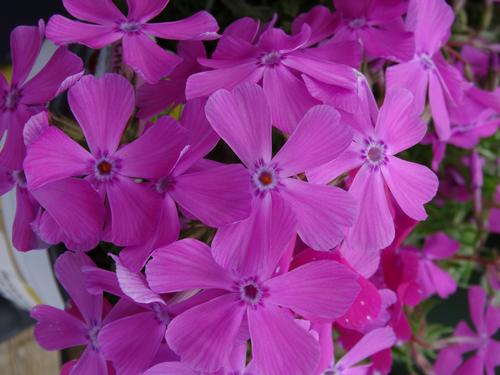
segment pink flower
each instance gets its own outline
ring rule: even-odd
[[[155,83],[170,73],[183,59],[164,50],[153,41],[151,37],[174,40],[205,40],[216,39],[218,27],[216,20],[208,13],[204,11],[199,12],[188,18],[179,21],[158,23],[147,23],[151,19],[160,14],[167,4],[169,0],[127,0],[128,8],[128,16],[123,15],[111,0],[102,0],[97,3],[80,0],[64,0],[64,5],[70,14],[87,22],[74,21],[60,15],[52,16],[47,26],[47,37],[57,44],[81,43],[91,48],[100,49],[107,45],[121,40],[123,45],[124,61],[149,83]]]
[[[204,59],[199,60],[202,65],[214,69],[209,71],[194,74],[187,80],[186,95],[188,99],[207,96],[222,88],[230,90],[242,82],[262,83],[263,88],[271,109],[273,123],[281,130],[290,134],[307,111],[318,102],[311,97],[301,76],[307,76],[338,87],[346,91],[353,90],[355,81],[355,70],[348,66],[328,61],[304,52],[311,37],[311,30],[307,24],[303,25],[300,32],[291,36],[287,35],[283,30],[276,28],[269,28],[261,33],[258,28],[251,29],[248,24],[248,32],[253,31],[247,39],[242,38],[241,25],[237,25],[228,29],[220,40],[217,49],[210,60]]]
[[[409,7],[406,23],[407,29],[413,31],[415,36],[415,49],[413,58],[404,63],[388,68],[387,73],[387,87],[392,88],[405,88],[411,91],[415,97],[416,110],[420,113],[424,111],[427,92],[429,92],[429,103],[437,134],[442,141],[448,139],[450,135],[450,110],[461,104],[465,83],[459,71],[453,66],[448,64],[440,52],[440,48],[445,44],[449,37],[454,14],[450,6],[443,0],[411,0]]]
[[[234,150],[248,170],[254,196],[252,213],[248,219],[219,229],[213,243],[218,261],[223,262],[230,259],[235,251],[241,252],[254,251],[250,241],[252,228],[263,225],[273,218],[271,201],[281,202],[293,211],[294,220],[289,229],[291,241],[296,231],[305,243],[316,250],[328,250],[336,246],[343,238],[343,229],[351,225],[355,219],[355,203],[345,191],[336,187],[311,184],[293,177],[305,170],[320,165],[339,154],[349,145],[352,133],[348,127],[339,123],[339,114],[331,107],[323,105],[313,107],[308,111],[286,143],[276,155],[272,158],[272,126],[271,113],[263,89],[256,84],[246,83],[237,87],[231,92],[221,90],[211,96],[206,106],[207,118],[216,132]]]
[[[208,290],[217,289],[221,291],[221,295],[186,311],[174,318],[167,329],[166,337],[168,345],[180,356],[182,361],[196,370],[211,372],[219,370],[223,366],[236,343],[249,337],[252,342],[253,364],[256,373],[264,375],[298,374],[305,375],[312,373],[319,360],[319,345],[311,334],[294,320],[291,310],[306,319],[330,322],[343,314],[352,303],[359,289],[353,273],[338,263],[331,260],[312,262],[282,275],[272,277],[288,241],[288,236],[282,235],[293,222],[294,217],[290,209],[279,201],[273,201],[273,219],[262,231],[258,230],[253,235],[255,245],[251,253],[241,255],[236,253],[223,267],[216,262],[208,246],[196,240],[186,239],[157,250],[146,267],[147,280],[152,289],[158,293],[167,293],[202,288]],[[271,241],[267,241],[269,231],[277,232]],[[240,268],[243,256],[246,268]]]
[[[500,342],[493,339],[495,335],[500,327],[500,307],[494,306],[492,302],[487,303],[487,297],[485,291],[479,286],[471,286],[468,293],[470,313],[471,319],[475,328],[475,332],[470,329],[466,322],[461,321],[456,328],[453,335],[459,343],[451,346],[445,349],[441,352],[435,365],[435,369],[443,369],[439,373],[445,375],[449,374],[460,375],[482,375],[485,371],[489,375],[495,374],[495,368],[500,365]],[[475,354],[471,356],[461,364],[462,361],[461,354],[475,352]]]
[[[86,347],[81,357],[71,370],[72,375],[83,374],[108,375],[108,367],[97,340],[98,334],[101,328],[110,319],[104,315],[104,300],[101,294],[92,295],[88,293],[85,287],[85,279],[81,269],[85,266],[95,266],[91,260],[85,254],[66,252],[57,259],[55,266],[55,272],[58,279],[70,296],[78,311],[74,314],[46,305],[38,305],[32,309],[31,316],[37,321],[34,331],[34,335],[40,346],[47,350],[59,350],[82,345]]]
[[[136,182],[137,178],[146,179],[159,178],[175,164],[181,151],[187,144],[187,131],[176,124],[174,120],[166,117],[161,118],[140,137],[131,143],[118,148],[121,137],[134,108],[134,97],[133,88],[127,80],[115,74],[107,74],[98,79],[91,76],[85,76],[70,89],[68,97],[69,104],[86,137],[91,152],[86,150],[56,127],[47,127],[29,147],[24,165],[29,189],[34,191],[48,184],[72,176],[84,176],[97,189],[108,209],[104,239],[119,245],[132,245],[144,241],[151,235],[159,217],[160,197],[143,183]],[[81,223],[69,220],[65,225],[78,227]],[[57,195],[46,199],[57,200]]]
[[[375,0],[360,0],[356,1],[344,0],[332,0],[342,19],[341,23],[334,37],[335,40],[359,40],[362,44],[368,56],[373,58],[380,57],[396,61],[405,61],[412,58],[415,46],[412,33],[405,30],[402,16],[406,11],[407,6],[404,1],[398,0],[387,1]]]
[[[217,143],[219,139],[216,133],[211,129],[204,112],[205,99],[196,99],[189,102],[184,106],[182,116],[180,121],[183,127],[189,131],[189,147],[185,150],[177,163],[169,170],[164,170],[162,176],[151,181],[150,188],[161,198],[159,223],[154,232],[145,242],[124,249],[120,254],[121,259],[131,270],[138,271],[142,268],[153,250],[166,245],[178,239],[181,225],[179,221],[176,204],[191,215],[210,227],[218,227],[248,218],[251,208],[250,180],[248,173],[242,165],[238,164],[227,165],[209,161],[202,159]]]
[[[31,116],[41,111],[59,92],[61,86],[65,79],[81,72],[83,68],[82,60],[65,48],[59,48],[43,68],[35,76],[29,77],[40,52],[44,35],[44,24],[41,20],[39,26],[18,26],[11,32],[11,47],[13,71],[12,80],[9,86],[4,76],[0,72],[0,137],[7,129],[7,138],[0,154],[0,165],[12,170],[18,169],[25,155],[25,147],[23,141],[23,126]]]
[[[500,233],[500,208],[492,208],[489,213],[488,223],[490,231],[496,233]],[[494,201],[498,204],[500,204],[500,185],[498,185],[494,197]]]
[[[315,183],[327,183],[347,171],[359,168],[351,185],[349,191],[360,203],[360,212],[356,224],[347,230],[347,242],[352,248],[381,249],[390,245],[395,236],[394,224],[388,200],[389,192],[405,214],[415,220],[424,220],[427,216],[423,205],[434,197],[438,186],[438,180],[435,174],[426,167],[394,157],[396,154],[418,143],[423,137],[426,131],[426,126],[414,110],[412,94],[406,90],[400,89],[388,93],[379,113],[370,91],[360,98],[361,104],[358,113],[348,122],[357,130],[352,145],[338,157],[330,162],[319,167],[306,171],[309,180]]]

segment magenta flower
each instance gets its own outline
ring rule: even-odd
[[[372,58],[379,57],[389,59],[395,61],[405,61],[412,58],[415,46],[412,33],[405,30],[402,16],[406,11],[407,4],[403,1],[399,0],[388,1],[376,0],[360,0],[356,1],[344,0],[333,0],[334,5],[342,18],[341,23],[335,34],[334,38],[338,41],[351,40],[359,40],[363,46],[368,56]]]
[[[236,153],[248,170],[254,196],[252,213],[248,219],[219,229],[212,245],[217,249],[215,256],[222,264],[232,256],[234,251],[243,252],[254,250],[250,239],[252,228],[265,224],[272,217],[270,201],[281,201],[292,209],[296,220],[290,229],[291,238],[296,231],[305,243],[316,250],[329,250],[336,246],[344,237],[343,230],[354,223],[356,211],[355,201],[343,190],[336,187],[311,184],[293,177],[307,169],[320,165],[339,154],[349,145],[352,134],[348,127],[339,123],[339,114],[331,107],[322,105],[314,107],[308,111],[286,143],[276,155],[272,157],[271,136],[272,128],[271,113],[263,89],[256,84],[246,83],[237,87],[231,92],[221,90],[211,96],[206,104],[206,112],[208,120],[214,129]]]
[[[376,107],[371,92],[367,92],[366,97],[362,97],[359,111],[350,123],[358,132],[351,146],[337,158],[322,166],[306,171],[309,180],[315,183],[327,183],[347,171],[360,168],[351,184],[349,191],[360,203],[360,211],[357,222],[348,230],[346,239],[351,248],[380,249],[387,247],[393,240],[395,236],[394,222],[390,211],[387,193],[390,193],[404,213],[415,220],[424,220],[427,216],[423,205],[435,196],[438,185],[438,180],[435,174],[427,167],[397,158],[396,154],[409,148],[419,142],[425,134],[426,126],[414,110],[412,94],[406,90],[400,89],[388,93],[379,113]]]
[[[247,172],[243,166],[239,164],[226,165],[202,160],[204,156],[215,146],[219,139],[216,133],[211,129],[204,112],[205,100],[197,99],[188,102],[184,107],[180,122],[189,132],[189,148],[183,152],[178,162],[169,170],[165,169],[161,177],[151,181],[150,187],[161,198],[159,223],[154,233],[144,242],[124,249],[120,254],[122,260],[132,271],[139,271],[144,265],[153,250],[166,245],[178,239],[181,226],[176,204],[191,216],[198,219],[208,226],[219,227],[247,218],[250,214],[251,206],[250,180]]]
[[[210,60],[205,59],[199,60],[202,65],[214,69],[209,71],[194,74],[187,80],[186,95],[188,99],[207,96],[222,88],[230,90],[242,82],[262,83],[263,88],[271,109],[273,124],[281,130],[290,134],[295,128],[299,121],[310,108],[318,103],[308,92],[301,76],[305,75],[323,82],[340,87],[348,91],[354,89],[355,77],[355,70],[348,66],[332,62],[304,53],[311,36],[311,31],[308,25],[304,24],[300,32],[291,36],[285,34],[283,30],[276,28],[270,28],[260,33],[254,34],[248,39],[239,36],[242,34],[239,23],[235,31],[233,27],[225,32],[216,51]]]
[[[69,90],[68,99],[72,112],[82,128],[91,152],[86,150],[56,127],[48,127],[29,147],[24,165],[29,189],[34,191],[48,184],[72,176],[84,176],[99,192],[108,210],[104,239],[119,245],[133,245],[146,240],[152,234],[159,216],[160,197],[148,188],[147,184],[135,182],[139,179],[152,179],[160,177],[175,164],[181,151],[187,145],[187,131],[176,124],[174,120],[166,117],[161,118],[140,137],[131,143],[118,148],[121,137],[134,108],[134,97],[133,88],[127,80],[115,74],[107,74],[98,79],[91,76],[85,76]],[[70,220],[65,223],[65,227],[79,227],[80,223]]]
[[[495,374],[495,368],[500,365],[500,342],[493,339],[495,335],[500,327],[500,307],[494,306],[492,302],[487,303],[487,297],[485,291],[479,286],[473,286],[469,288],[468,294],[471,319],[475,328],[475,332],[470,329],[466,322],[461,321],[456,328],[453,335],[459,343],[455,344],[444,350],[444,354],[440,353],[435,368],[449,369],[442,374],[468,375],[482,375],[485,371],[489,375]],[[472,352],[476,352],[462,363],[461,355]],[[454,373],[453,368],[457,368]]]
[[[489,229],[492,232],[496,233],[500,233],[500,208],[492,208],[489,213],[488,223]],[[494,196],[494,201],[498,204],[500,204],[500,185],[498,185]]]
[[[167,329],[166,337],[168,345],[180,356],[182,361],[196,370],[211,372],[219,370],[225,363],[238,338],[249,336],[252,342],[253,364],[258,374],[266,375],[297,374],[311,374],[319,361],[319,345],[312,335],[295,321],[289,309],[307,319],[323,321],[332,321],[347,311],[359,289],[354,274],[335,261],[322,261],[312,262],[282,275],[272,276],[289,238],[286,234],[295,217],[286,205],[273,201],[273,219],[265,229],[254,232],[255,246],[252,253],[242,255],[247,266],[244,270],[238,266],[244,261],[235,256],[223,267],[216,263],[208,246],[196,240],[186,239],[157,250],[146,267],[147,280],[152,289],[158,293],[167,293],[202,288],[207,290],[216,289],[221,290],[222,295],[185,311],[172,320]],[[277,232],[271,241],[260,240],[268,238],[268,231]]]
[[[459,71],[453,66],[447,63],[441,54],[440,49],[448,40],[454,17],[453,9],[443,0],[411,0],[406,21],[407,29],[413,31],[415,36],[415,49],[413,57],[404,63],[388,68],[387,73],[387,84],[389,88],[404,88],[410,90],[415,97],[416,110],[420,113],[424,111],[427,94],[429,91],[429,103],[436,130],[440,139],[445,140],[450,137],[450,109],[461,104],[465,82]]]
[[[83,68],[82,60],[65,48],[59,48],[43,68],[35,76],[30,77],[35,62],[39,55],[44,35],[44,25],[42,20],[38,27],[32,26],[18,26],[12,31],[10,40],[13,66],[12,80],[9,86],[4,76],[0,72],[0,137],[7,129],[7,138],[0,155],[0,165],[12,170],[19,168],[25,155],[25,149],[23,141],[23,126],[30,117],[45,108],[48,102],[56,96],[65,79],[81,72]]]
[[[85,279],[81,269],[85,266],[96,266],[85,254],[66,252],[57,259],[55,266],[55,272],[58,279],[68,293],[78,310],[77,315],[46,305],[38,305],[32,309],[31,316],[37,321],[34,331],[34,335],[40,346],[47,350],[59,350],[82,345],[86,347],[81,357],[71,370],[71,375],[87,374],[108,375],[108,368],[99,346],[97,339],[98,334],[103,324],[107,322],[109,318],[104,316],[104,300],[101,294],[92,295],[88,293],[85,287]]]
[[[173,108],[186,102],[185,93],[186,82],[189,76],[205,69],[198,63],[197,59],[206,57],[205,47],[201,41],[181,41],[177,47],[177,53],[183,60],[172,72],[168,77],[168,79],[162,80],[155,84],[151,84],[145,83],[137,89],[137,106],[139,109],[137,116],[142,119],[148,119],[154,116],[168,108]]]
[[[155,83],[170,73],[183,59],[164,50],[153,41],[151,37],[174,40],[207,40],[216,39],[218,27],[216,20],[208,13],[204,11],[199,12],[188,18],[179,21],[158,23],[147,23],[163,11],[170,0],[127,0],[128,8],[128,16],[123,15],[111,0],[102,0],[98,3],[81,0],[63,0],[64,6],[71,15],[86,22],[74,21],[60,15],[52,16],[47,26],[47,38],[58,44],[81,43],[91,48],[100,49],[107,45],[121,40],[123,47],[123,55],[125,63],[144,78],[148,83]]]

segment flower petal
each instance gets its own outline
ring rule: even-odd
[[[37,321],[34,330],[34,336],[40,346],[47,350],[59,350],[75,346],[83,345],[88,342],[85,337],[86,329],[84,323],[68,313],[59,309],[45,305],[37,305],[31,311],[31,317]]]
[[[429,101],[433,120],[434,120],[435,129],[441,141],[442,140],[447,140],[451,134],[451,127],[448,109],[440,79],[435,72],[429,75]]]
[[[230,289],[232,285],[232,280],[229,274],[214,261],[209,247],[200,241],[192,239],[185,239],[173,243],[169,245],[156,250],[153,254],[153,256],[146,266],[146,274],[149,285],[156,293],[164,293],[182,291],[190,289],[203,288],[209,288]]]
[[[12,242],[15,248],[20,251],[28,251],[43,246],[40,242],[37,236],[33,231],[31,224],[35,219],[39,208],[38,204],[35,202],[26,189],[21,188],[17,185],[16,190],[16,211],[12,231]]]
[[[468,291],[468,296],[470,315],[475,327],[478,334],[486,333],[485,316],[486,292],[479,286],[471,286]]]
[[[254,167],[254,163],[261,159],[267,162],[271,160],[272,146],[272,126],[270,109],[263,91],[258,85],[251,83],[243,83],[230,92],[225,90],[219,90],[209,98],[205,110],[208,120],[214,129],[233,150],[247,167]]]
[[[128,19],[131,19],[139,21],[147,21],[153,18],[162,12],[169,2],[169,0],[146,0],[148,1],[140,0],[127,0],[128,10]]]
[[[84,351],[82,355],[78,360],[71,370],[71,375],[85,375],[90,373],[94,375],[108,375],[108,367],[106,361],[99,352],[95,351],[90,345]]]
[[[324,105],[320,105],[312,108],[307,112],[285,144],[276,155],[273,159],[273,162],[279,165],[281,176],[291,176],[321,165],[328,161],[332,160],[339,156],[351,144],[352,138],[352,130],[346,125],[340,122],[340,114],[332,107]]]
[[[12,65],[13,69],[12,74],[12,85],[22,85],[29,75],[38,56],[42,45],[43,35],[39,27],[31,26],[18,26],[11,32],[10,41],[12,60]]]
[[[368,27],[360,31],[360,36],[368,55],[372,57],[380,57],[396,61],[408,61],[413,57],[415,49],[415,45],[412,33],[389,28],[385,29],[383,23],[380,27]]]
[[[235,343],[246,309],[237,298],[235,294],[231,293],[217,297],[208,302],[196,306],[174,318],[168,327],[166,334],[167,343],[181,358],[182,362],[199,371],[212,372],[219,370],[228,358]]]
[[[60,15],[53,15],[47,24],[46,33],[47,38],[58,45],[65,45],[73,43],[79,43],[91,48],[100,49],[121,39],[124,33],[116,31],[116,25],[95,25],[72,20]]]
[[[253,364],[258,374],[275,375],[291,374],[298,375],[308,375],[313,373],[319,361],[319,345],[315,338],[300,325],[292,317],[286,310],[271,305],[264,308],[252,309],[248,311],[248,320],[252,344]]]
[[[151,179],[163,177],[170,172],[179,158],[181,152],[188,143],[189,133],[172,118],[168,116],[164,116],[159,119],[138,138],[130,143],[125,145],[118,150],[115,155],[123,160],[122,166],[119,174],[134,178],[144,178]]]
[[[186,365],[180,362],[163,362],[152,367],[146,371],[143,375],[166,375],[164,374],[173,375],[196,375],[198,374]]]
[[[390,155],[388,165],[382,168],[382,173],[387,184],[398,204],[407,215],[416,220],[424,220],[427,216],[424,208],[424,204],[430,201],[436,194],[439,183],[436,175],[428,168],[422,165],[410,162],[391,156]]]
[[[386,74],[387,86],[392,89],[401,88],[409,90],[414,96],[415,111],[418,113],[422,113],[425,109],[427,94],[427,89],[429,78],[429,74],[425,70],[420,60],[414,58],[414,60],[389,67]]]
[[[460,243],[457,241],[449,237],[443,232],[439,232],[435,234],[430,236],[426,239],[423,251],[425,252],[427,256],[433,259],[444,259],[449,257],[456,253],[460,247]]]
[[[105,152],[112,153],[117,149],[123,132],[134,109],[135,102],[133,89],[131,85],[125,78],[115,74],[106,74],[99,78],[88,75],[83,77],[69,90],[68,99],[73,114],[80,125],[91,150],[94,155]]]
[[[176,40],[209,40],[218,38],[217,30],[219,29],[216,19],[212,15],[205,11],[200,11],[187,18],[173,22],[151,23],[145,25],[145,32],[163,39]]]
[[[279,306],[288,307],[298,314],[308,319],[330,322],[345,314],[351,306],[360,289],[354,272],[337,262],[326,260],[320,260],[308,263],[284,274],[273,278],[265,283],[270,293],[269,302]]]
[[[297,218],[297,231],[302,240],[309,246],[314,249],[327,251],[335,247],[344,237],[343,230],[348,227],[354,224],[356,216],[357,205],[353,198],[345,191],[337,187],[329,186],[317,185],[293,179],[287,179],[284,181],[285,187],[281,193],[284,198],[291,206]]]
[[[123,47],[124,61],[135,71],[144,78],[147,83],[155,83],[168,75],[174,70],[176,66],[182,62],[182,59],[173,53],[163,49],[159,46],[145,34],[141,33],[136,33],[132,34],[126,34],[123,39]]]
[[[90,22],[101,24],[113,24],[120,20],[125,20],[124,16],[121,12],[111,0],[102,0],[98,2],[95,2],[87,0],[63,0],[64,6],[69,13],[76,18]]]

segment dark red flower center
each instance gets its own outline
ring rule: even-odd
[[[108,175],[111,173],[112,169],[112,164],[107,161],[101,161],[97,166],[97,168],[100,174],[103,175]]]
[[[249,300],[254,300],[257,298],[259,291],[254,285],[247,285],[243,288],[244,294]]]
[[[259,181],[263,184],[261,185],[267,186],[273,183],[273,177],[271,173],[265,171],[261,173],[259,177]]]

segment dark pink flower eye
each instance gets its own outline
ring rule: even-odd
[[[262,172],[260,176],[259,177],[259,181],[265,186],[267,186],[273,183],[273,177],[271,173],[267,172]]]
[[[103,161],[98,164],[97,168],[101,175],[108,175],[111,173],[112,169],[112,164],[107,161]]]

